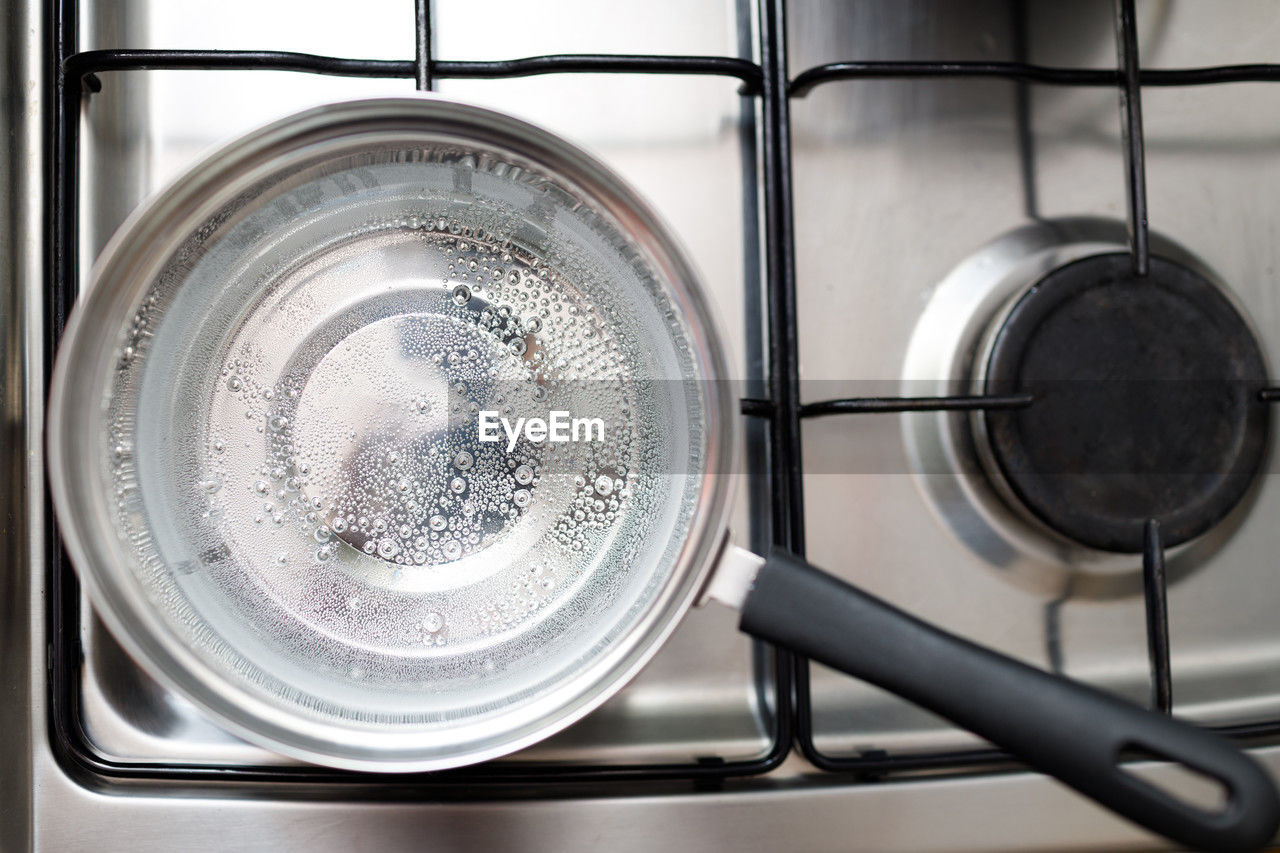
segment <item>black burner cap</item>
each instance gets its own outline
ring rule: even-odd
[[[1269,409],[1257,396],[1267,380],[1263,357],[1249,326],[1221,291],[1197,272],[1163,258],[1151,257],[1148,277],[1136,278],[1126,253],[1087,257],[1054,270],[1020,298],[997,333],[986,371],[988,393],[1031,393],[1035,400],[1024,409],[985,412],[985,424],[994,458],[1013,492],[1037,518],[1068,538],[1094,548],[1120,552],[1141,551],[1145,519],[1159,520],[1164,544],[1171,546],[1199,536],[1221,520],[1243,498],[1264,460]]]

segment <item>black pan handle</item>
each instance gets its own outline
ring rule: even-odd
[[[1083,684],[1049,674],[939,630],[815,568],[788,552],[774,551],[760,569],[742,607],[740,628],[752,635],[787,648],[897,694],[991,741],[1037,770],[1048,773],[1119,814],[1178,843],[1201,849],[1257,849],[1271,841],[1280,822],[1280,800],[1266,771],[1225,739],[1163,715],[1150,712]],[[1227,800],[1220,810],[1210,812],[1176,798],[1122,769],[1118,758],[1129,749],[1178,763],[1224,785]]]

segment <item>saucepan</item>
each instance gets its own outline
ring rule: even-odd
[[[497,112],[429,96],[332,104],[282,120],[223,147],[136,211],[101,254],[62,341],[52,382],[48,434],[50,481],[63,537],[78,574],[110,631],[147,671],[241,737],[310,763],[395,773],[449,768],[509,754],[577,721],[634,677],[692,605],[713,599],[741,610],[741,630],[890,690],[968,729],[1130,819],[1192,846],[1261,845],[1275,832],[1280,809],[1268,775],[1225,739],[953,637],[778,550],[763,558],[729,544],[726,525],[739,428],[722,342],[693,268],[655,212],[602,163],[554,135]],[[1178,763],[1222,785],[1224,805],[1198,808],[1132,774],[1120,759],[1133,752]]]

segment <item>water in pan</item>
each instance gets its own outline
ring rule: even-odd
[[[419,723],[499,709],[537,694],[619,638],[662,586],[694,504],[701,441],[698,393],[678,316],[637,254],[603,218],[569,201],[560,188],[496,160],[417,150],[390,150],[313,165],[217,218],[168,266],[128,330],[112,394],[111,473],[120,494],[121,521],[146,586],[180,632],[228,675],[270,697],[322,715]],[[581,441],[479,440],[479,413],[494,412],[512,424],[558,411],[600,422],[604,433]]]
[[[226,541],[257,525],[268,529],[264,540],[280,545],[270,526],[298,529],[275,558],[285,590],[304,590],[312,561],[338,560],[376,586],[423,592],[472,587],[545,539],[576,556],[598,552],[618,519],[630,515],[632,489],[623,485],[647,460],[638,460],[630,398],[634,387],[618,343],[599,319],[566,296],[556,274],[537,269],[512,246],[495,245],[432,223],[419,235],[412,221],[323,254],[271,291],[296,304],[327,281],[352,281],[374,252],[382,259],[404,251],[407,263],[437,264],[439,279],[454,285],[372,295],[312,328],[282,367],[252,354],[261,342],[289,334],[274,327],[292,319],[260,303],[236,332],[210,414],[209,486],[220,496],[209,501]],[[547,605],[558,582],[577,576],[566,553],[529,563],[527,576],[503,579],[471,612],[399,614],[379,629],[393,647],[427,642],[437,645],[505,630]],[[496,434],[498,441],[480,441],[478,415],[490,411],[511,422],[567,411],[600,420],[600,431],[574,444]],[[329,633],[350,632],[345,610],[364,605],[358,593],[346,602],[325,602]],[[359,553],[385,561],[365,569]],[[361,624],[359,641],[369,642],[369,626]]]

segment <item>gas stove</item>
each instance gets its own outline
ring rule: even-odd
[[[316,769],[239,741],[148,678],[111,639],[79,592],[46,505],[41,442],[47,370],[66,313],[98,250],[134,207],[214,144],[315,103],[424,88],[513,113],[586,145],[654,201],[701,269],[730,343],[748,429],[735,536],[757,550],[779,542],[924,619],[1003,652],[1230,734],[1280,772],[1280,668],[1276,629],[1279,492],[1269,474],[1277,336],[1273,203],[1280,185],[1274,146],[1280,27],[1264,3],[1241,4],[1229,18],[1201,3],[926,2],[502,5],[479,16],[466,3],[384,0],[322,15],[314,4],[226,2],[206,18],[179,4],[10,3],[7,111],[5,213],[5,420],[8,454],[3,681],[14,702],[4,703],[7,817],[3,847],[164,849],[201,844],[253,849],[448,847],[750,849],[1147,847],[1157,841],[1049,780],[1022,771],[989,746],[897,698],[742,638],[727,610],[696,610],[639,679],[574,728],[510,758],[440,775],[380,776]],[[1139,770],[1195,790],[1153,762]]]

